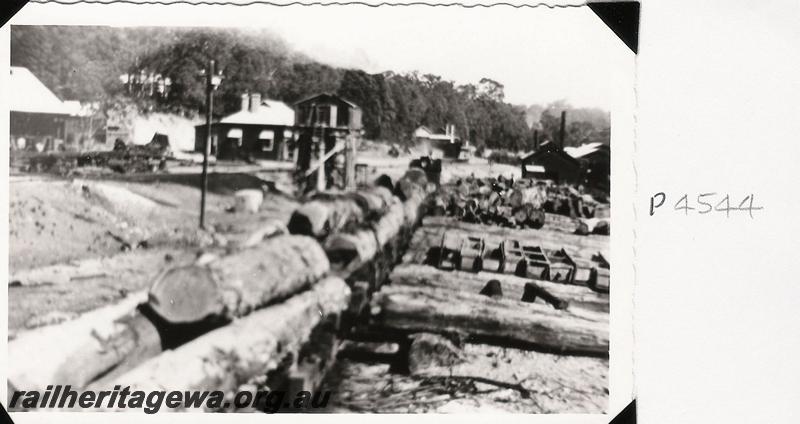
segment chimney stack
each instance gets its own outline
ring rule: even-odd
[[[250,112],[257,112],[261,104],[261,94],[259,93],[253,93],[251,94],[250,95]]]
[[[243,111],[247,111],[249,108],[249,94],[245,92],[246,93],[241,94],[241,105],[240,110]]]
[[[563,150],[565,146],[565,142],[566,120],[566,112],[564,109],[561,114],[560,131],[559,135],[561,148]]]

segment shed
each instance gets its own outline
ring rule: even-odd
[[[295,119],[295,126],[303,128],[319,127],[339,129],[344,131],[359,130],[363,129],[362,120],[362,111],[360,107],[353,102],[336,95],[329,93],[321,93],[303,99],[294,103]]]
[[[602,143],[589,143],[576,147],[568,147],[563,149],[574,158],[578,160],[581,165],[583,172],[583,184],[605,190],[610,189],[610,146]]]
[[[9,92],[8,97],[10,109],[10,145],[12,149],[39,150],[53,150],[62,145],[65,138],[65,123],[72,110],[48,88],[27,68],[12,66],[10,70]]]
[[[548,141],[540,145],[539,149],[522,157],[521,159],[522,175],[523,178],[530,178],[549,179],[559,183],[580,183],[582,171],[580,162],[558,146]]]

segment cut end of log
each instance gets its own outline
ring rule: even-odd
[[[208,268],[203,266],[189,265],[170,269],[161,274],[151,288],[148,297],[148,304],[159,316],[171,323],[184,323],[200,321],[210,315],[220,312],[222,306],[219,300],[217,284]]]
[[[319,237],[324,236],[327,230],[328,210],[319,202],[310,202],[303,205],[294,212],[291,217],[287,226],[288,230],[291,234]]]

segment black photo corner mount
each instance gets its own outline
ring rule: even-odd
[[[629,47],[635,54],[638,54],[639,26],[640,16],[640,5],[639,1],[610,1],[608,2],[591,2],[587,3],[588,7]]]
[[[0,7],[0,26],[4,26],[22,7],[28,3],[28,0],[5,0]]]
[[[608,423],[611,424],[637,424],[636,411],[636,399],[634,398],[621,412]]]
[[[3,405],[1,401],[0,403],[0,423],[5,424],[14,424],[14,423],[10,416]]]

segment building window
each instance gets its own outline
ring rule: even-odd
[[[262,151],[272,151],[274,147],[274,132],[270,130],[262,130],[259,134],[259,142]]]
[[[242,129],[238,128],[231,128],[227,133],[226,138],[230,140],[233,139],[237,147],[241,147],[242,145],[242,137],[243,133]]]
[[[317,118],[316,123],[322,125],[326,126],[330,125],[330,118],[331,110],[330,106],[317,106]]]

